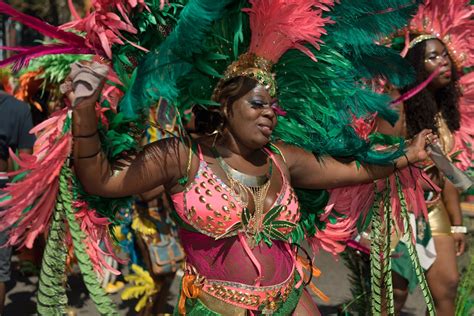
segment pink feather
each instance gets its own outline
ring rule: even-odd
[[[347,246],[352,248],[356,250],[366,254],[370,254],[370,249],[369,249],[361,244],[353,240],[349,240],[347,243]]]
[[[36,46],[25,50],[13,56],[0,61],[0,67],[3,67],[9,64],[13,64],[13,70],[16,71],[28,65],[32,59],[47,55],[60,54],[89,54],[93,53],[91,50],[86,48],[72,47],[66,44],[52,44],[46,45]]]
[[[319,218],[327,224],[325,230],[318,230],[315,236],[308,240],[314,252],[316,252],[321,249],[336,255],[344,250],[348,241],[356,235],[357,231],[356,225],[359,218],[364,221],[375,200],[374,183],[338,188],[330,190],[330,195],[325,212]],[[423,215],[427,219],[427,214],[426,203],[424,199],[424,194],[423,187],[431,187],[436,190],[440,190],[426,175],[422,176],[423,171],[414,167],[410,167],[398,171],[398,175],[407,204],[408,210],[418,216]],[[389,190],[391,203],[394,217],[400,231],[403,231],[403,224],[401,218],[401,205],[398,196],[395,180],[395,175],[389,177],[389,187],[387,188],[384,179],[376,181],[376,186],[378,191]],[[336,223],[329,222],[329,216],[333,210],[345,216],[339,217]]]
[[[76,218],[79,221],[81,229],[85,234],[84,244],[86,245],[86,251],[91,259],[95,271],[103,276],[104,268],[117,275],[121,273],[109,265],[105,260],[106,256],[110,256],[119,262],[124,262],[114,254],[113,248],[111,245],[111,239],[108,231],[108,227],[110,223],[109,219],[98,216],[97,212],[94,210],[89,208],[86,202],[82,201],[77,201],[73,203],[75,208],[77,209]],[[100,246],[102,242],[106,246],[104,251]]]
[[[351,113],[352,119],[351,125],[354,130],[359,137],[360,138],[367,141],[369,135],[373,130],[375,126],[375,120],[377,116],[377,112],[373,113],[364,117],[357,117],[355,114]]]
[[[396,99],[390,102],[393,106],[394,105],[404,102],[417,94],[427,87],[432,80],[439,74],[441,68],[437,68],[428,78],[421,83],[415,87],[411,89]]]
[[[19,52],[28,50],[30,48],[28,47],[12,47],[4,46],[0,46],[0,49],[3,50],[11,51],[15,51]]]
[[[87,33],[86,42],[87,47],[95,49],[97,53],[103,52],[108,58],[112,58],[112,54],[111,47],[116,44],[121,45],[126,41],[130,44],[142,50],[147,51],[146,49],[137,44],[127,40],[122,33],[127,32],[132,34],[136,34],[137,30],[128,18],[129,10],[138,6],[149,10],[144,1],[129,1],[125,5],[116,1],[106,1],[108,0],[97,1],[97,0],[92,3],[94,10],[86,15],[85,17],[65,24],[60,27],[63,29],[74,29]],[[112,12],[116,10],[119,12],[121,16]]]
[[[474,159],[474,151],[473,147],[474,141],[474,72],[467,74],[460,78],[459,82],[463,94],[459,101],[459,108],[461,119],[460,129],[454,133],[455,144],[453,152],[462,151],[456,158],[459,162],[455,164],[462,170],[466,170],[470,167],[472,167],[472,163]]]
[[[77,11],[74,5],[73,0],[68,0],[68,6],[71,13],[71,17],[72,16],[74,20],[76,20],[80,19],[80,16]]]
[[[20,12],[16,10],[12,7],[2,1],[0,4],[0,12],[9,16],[14,20],[19,22],[37,31],[46,36],[53,38],[58,39],[64,42],[73,46],[80,47],[84,47],[84,38],[73,33],[62,30],[57,27],[51,25],[39,19]]]
[[[29,172],[25,179],[19,182],[8,185],[4,190],[10,199],[0,203],[1,207],[6,209],[0,215],[0,229],[2,230],[15,224],[10,231],[9,245],[18,245],[21,247],[25,246],[31,248],[33,245],[33,241],[38,235],[44,231],[48,224],[54,208],[58,186],[58,174],[65,160],[70,152],[72,140],[70,136],[65,136],[58,142],[52,146],[51,154],[45,159],[34,163],[26,164],[21,160],[21,166],[23,170]],[[33,206],[29,211],[24,212],[29,206]],[[54,158],[50,156],[54,154]]]
[[[334,0],[250,0],[251,8],[242,9],[248,13],[250,18],[250,26],[252,31],[252,35],[249,52],[276,63],[282,55],[289,49],[295,48],[300,50],[314,60],[316,60],[314,54],[303,44],[308,43],[319,50],[320,36],[326,33],[323,27],[329,23],[333,23],[329,17],[322,17],[322,13],[334,5]]]
[[[0,231],[10,227],[9,237],[7,244],[31,248],[35,239],[47,229],[55,205],[58,188],[58,175],[65,161],[70,154],[72,145],[72,138],[70,134],[62,135],[62,128],[67,115],[67,109],[64,109],[32,130],[38,135],[33,155],[21,154],[19,158],[11,151],[11,158],[21,167],[18,172],[10,173],[10,176],[24,172],[28,173],[22,180],[16,183],[11,183],[4,188],[2,197],[10,197],[0,203],[0,207],[4,208],[4,212],[0,212]]]

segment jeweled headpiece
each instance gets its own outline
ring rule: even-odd
[[[234,61],[226,70],[222,79],[218,83],[214,91],[212,98],[216,101],[224,83],[233,78],[242,76],[254,79],[266,89],[272,97],[276,95],[276,84],[274,75],[271,70],[273,63],[263,58],[251,53],[246,53],[239,56],[238,60]]]
[[[418,36],[406,43],[405,52],[412,48],[417,44],[430,39],[438,39],[445,45],[448,50],[450,56],[458,70],[464,67],[471,67],[474,63],[474,22],[473,17],[474,9],[469,0],[426,0],[424,4],[420,6],[417,13],[411,21],[408,28],[403,32]]]
[[[249,50],[230,65],[217,85],[213,94],[213,100],[217,101],[221,89],[225,82],[233,78],[241,76],[252,78],[265,87],[273,98],[276,94],[276,81],[270,69],[288,49],[295,48],[300,50],[316,61],[315,55],[303,44],[308,43],[319,49],[320,37],[325,34],[324,25],[332,22],[329,17],[322,17],[322,13],[334,5],[334,0],[250,0],[251,7],[243,10],[249,14],[251,31],[252,32]]]

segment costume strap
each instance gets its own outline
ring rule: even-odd
[[[264,152],[270,157],[271,161],[273,161],[275,165],[279,171],[282,176],[284,180],[285,181],[286,181],[286,177],[284,175],[282,171],[282,169],[279,163],[275,157],[274,153],[269,149],[267,148],[263,148]],[[287,163],[286,162],[285,158],[281,155],[285,163]],[[270,174],[271,176],[271,173]]]
[[[242,233],[243,232],[238,232],[238,237],[246,253],[249,257],[257,270],[258,274],[258,276],[255,282],[254,286],[259,286],[261,285],[262,273],[262,268],[260,264],[250,248],[245,237]]]
[[[287,161],[283,153],[278,146],[273,143],[270,143],[269,142],[267,151],[268,150],[273,153],[275,153],[281,156],[286,165],[287,163]]]
[[[189,143],[189,151],[187,163],[186,172],[184,176],[179,179],[178,178],[178,183],[183,186],[185,186],[188,182],[189,180],[190,168],[191,170],[193,152],[197,151],[196,150],[196,144],[198,147],[199,156],[200,162],[202,159],[202,153],[200,147],[195,142],[194,143],[190,137],[188,137]]]

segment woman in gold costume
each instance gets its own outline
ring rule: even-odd
[[[458,102],[460,93],[457,83],[457,71],[454,63],[445,45],[434,36],[421,35],[412,39],[406,58],[414,67],[417,78],[415,83],[411,86],[402,88],[399,93],[405,93],[426,80],[434,71],[439,72],[426,87],[399,107],[401,117],[394,127],[385,122],[379,122],[378,128],[380,132],[411,138],[422,129],[427,128],[432,129],[438,135],[444,154],[448,157],[459,149],[455,147],[454,133],[460,129],[460,114]],[[433,237],[436,251],[436,258],[425,274],[433,297],[438,315],[454,315],[456,292],[459,280],[459,272],[457,268],[456,257],[464,253],[466,242],[458,191],[431,162],[426,162],[425,167],[426,172],[442,190],[439,194],[431,191],[426,192],[429,222],[429,226]],[[394,259],[394,296],[397,313],[399,313],[404,304],[408,294],[408,289],[414,288],[416,277],[412,278],[413,274],[409,271],[410,267],[399,265]]]

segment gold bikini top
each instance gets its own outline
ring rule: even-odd
[[[449,129],[447,124],[440,111],[435,116],[435,123],[438,130],[438,134],[441,145],[441,147],[445,155],[448,157],[454,148],[455,142],[454,137],[452,133]]]

